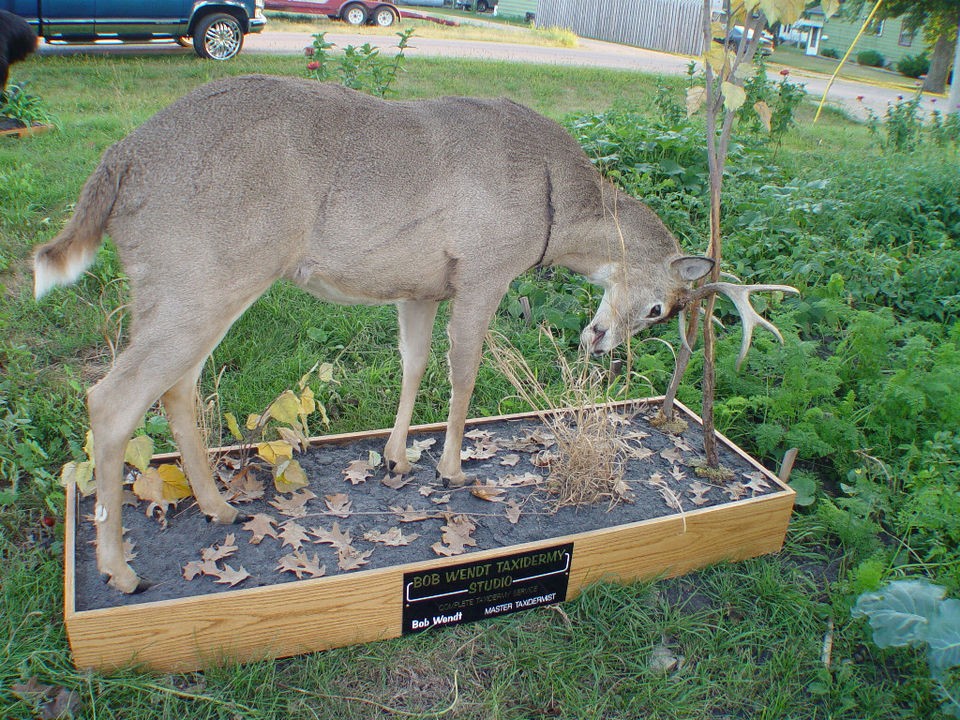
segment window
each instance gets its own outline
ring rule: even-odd
[[[876,36],[882,36],[885,22],[884,20],[880,20],[874,19],[870,24],[867,29],[866,33],[872,34]]]
[[[905,47],[911,47],[913,43],[915,35],[915,31],[911,31],[901,27],[901,31],[899,36],[898,45]]]

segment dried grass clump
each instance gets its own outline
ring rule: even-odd
[[[550,477],[547,482],[547,490],[556,497],[554,509],[607,502],[611,507],[628,498],[629,488],[624,481],[627,447],[620,437],[609,409],[602,404],[607,398],[603,371],[583,358],[572,365],[548,331],[543,331],[556,351],[556,360],[565,386],[559,404],[569,410],[560,412],[544,386],[521,354],[501,335],[491,333],[487,339],[487,347],[497,367],[516,389],[518,396],[531,406],[556,438],[556,451],[549,458]]]

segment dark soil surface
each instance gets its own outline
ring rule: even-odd
[[[8,130],[24,128],[26,124],[21,121],[7,116],[0,115],[0,132]]]
[[[265,536],[258,544],[250,543],[255,534],[242,523],[228,526],[209,523],[189,499],[169,509],[162,521],[146,514],[146,501],[123,510],[134,569],[155,584],[141,595],[125,596],[104,585],[95,563],[92,496],[80,502],[76,544],[76,609],[83,610],[187,597],[233,590],[226,582],[250,574],[232,587],[239,589],[296,581],[296,573],[278,569],[282,565],[300,569],[304,580],[321,567],[326,577],[341,572],[341,564],[355,572],[428,560],[447,554],[461,554],[466,562],[472,552],[521,544],[688,512],[776,492],[781,488],[730,448],[721,444],[721,462],[736,473],[733,481],[712,484],[697,477],[693,467],[701,457],[702,431],[693,420],[681,435],[672,436],[649,425],[655,406],[638,403],[610,410],[610,417],[630,454],[625,466],[623,500],[612,505],[608,499],[589,506],[555,508],[557,498],[549,492],[549,467],[541,467],[550,448],[550,430],[537,418],[470,423],[464,453],[491,457],[464,461],[464,470],[484,483],[484,488],[446,489],[435,478],[434,468],[444,439],[441,432],[411,432],[408,444],[436,441],[423,454],[402,488],[385,486],[383,466],[358,474],[370,476],[354,486],[345,474],[353,461],[367,461],[370,452],[382,453],[383,437],[336,443],[321,441],[297,456],[311,484],[295,496],[307,501],[287,514],[270,503],[289,501],[292,495],[276,493],[268,466],[255,471],[265,487],[263,498],[237,504],[247,516],[270,515],[278,537]],[[368,534],[392,532],[395,541],[409,543],[395,546],[373,541]],[[211,575],[198,571],[204,551],[214,569]],[[409,521],[394,509],[413,509],[421,519]],[[302,564],[290,559],[298,544]],[[465,534],[451,533],[449,528],[468,528]],[[197,576],[188,581],[185,575],[194,567]]]

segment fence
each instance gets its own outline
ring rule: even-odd
[[[540,27],[565,27],[584,37],[610,41],[656,50],[689,55],[700,55],[703,51],[702,22],[703,0],[539,0],[536,15],[536,25]]]

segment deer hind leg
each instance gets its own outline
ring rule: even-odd
[[[213,475],[208,453],[198,428],[197,417],[196,386],[202,367],[201,363],[191,370],[164,393],[161,399],[177,446],[181,454],[183,466],[199,508],[211,521],[226,524],[236,522],[239,512],[225,500],[217,488]]]
[[[455,300],[452,309],[448,329],[450,344],[448,359],[451,387],[451,397],[443,452],[437,467],[437,473],[445,486],[459,487],[469,482],[461,467],[461,449],[466,418],[479,367],[485,335],[501,296],[484,299],[475,295],[465,300]]]
[[[406,441],[417,394],[429,358],[433,326],[439,303],[434,301],[405,301],[398,304],[399,343],[403,373],[401,394],[395,422],[384,451],[385,464],[389,472],[404,474],[409,472],[412,467],[406,455]]]

